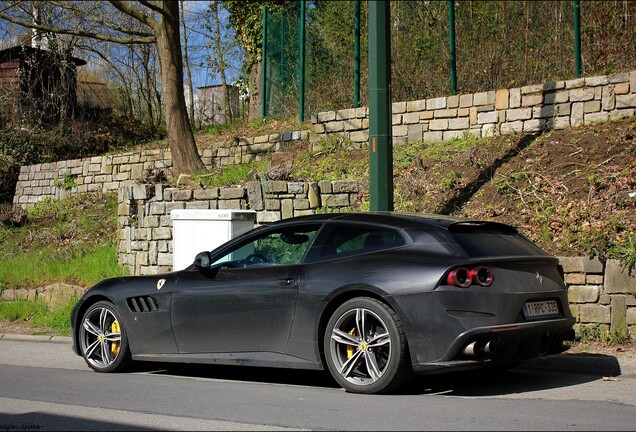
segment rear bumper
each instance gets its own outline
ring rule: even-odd
[[[441,359],[435,361],[414,363],[413,368],[416,373],[439,373],[452,370],[456,371],[479,368],[491,365],[509,364],[531,358],[560,353],[568,349],[562,342],[575,339],[572,327],[575,322],[575,318],[561,318],[549,320],[480,327],[476,327],[463,332],[454,339],[446,353]]]

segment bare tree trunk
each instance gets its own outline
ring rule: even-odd
[[[179,2],[164,1],[163,5],[166,12],[157,29],[157,43],[161,65],[161,77],[165,118],[172,155],[173,171],[175,177],[182,173],[191,173],[204,170],[205,166],[199,156],[189,120],[185,101],[182,70],[183,70],[179,29]]]
[[[188,87],[189,107],[190,105],[189,116],[191,125],[195,123],[195,112],[194,101],[193,84],[190,65],[189,59],[188,46],[188,38],[187,29],[185,21],[185,16],[183,6],[183,0],[180,0],[181,14],[180,20],[183,33],[183,57],[186,74],[187,85]]]
[[[233,116],[226,76],[226,72],[228,67],[225,58],[224,50],[222,44],[221,29],[219,13],[219,1],[212,1],[210,5],[212,12],[212,37],[216,58],[215,62],[221,79],[221,83],[224,103],[225,124],[229,123],[233,120]]]
[[[261,62],[253,62],[249,70],[249,83],[248,85],[250,89],[248,111],[248,121],[252,121],[261,117],[261,102],[262,96],[261,81]]]

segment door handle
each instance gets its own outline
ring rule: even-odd
[[[295,280],[294,278],[283,278],[279,279],[279,285],[285,286],[289,286],[294,284]]]

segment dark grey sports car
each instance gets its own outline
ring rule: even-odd
[[[363,393],[385,392],[399,387],[415,373],[433,373],[490,366],[505,367],[527,358],[561,352],[568,348],[564,341],[573,340],[573,323],[561,269],[556,258],[549,256],[509,225],[437,216],[391,213],[326,214],[289,219],[257,228],[209,252],[201,252],[188,269],[163,275],[105,279],[86,292],[71,314],[75,350],[97,372],[123,371],[133,361],[152,361],[320,369],[328,368],[337,382],[348,391]]]

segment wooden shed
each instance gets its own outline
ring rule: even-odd
[[[49,126],[58,124],[63,117],[72,117],[76,104],[77,85],[76,78],[76,67],[85,65],[87,61],[74,57],[57,55],[50,51],[35,48],[28,46],[20,45],[0,50],[0,127],[8,124]]]

